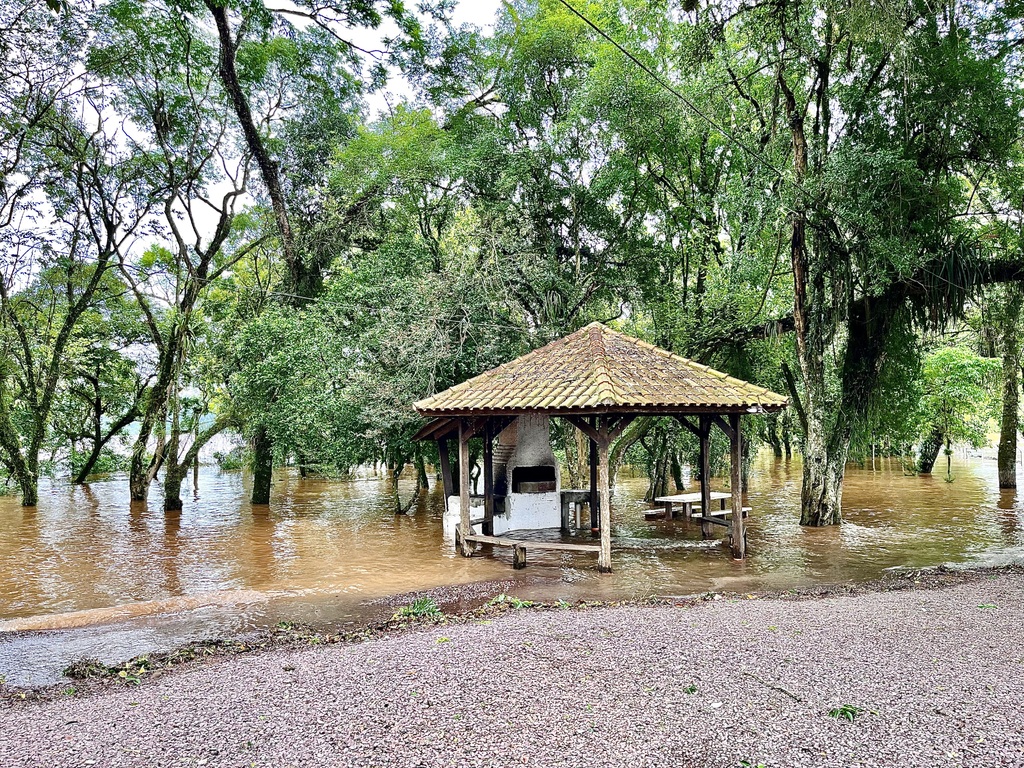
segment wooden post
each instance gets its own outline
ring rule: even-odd
[[[590,499],[589,503],[591,522],[591,532],[595,533],[599,530],[600,524],[599,512],[600,506],[598,483],[598,447],[596,442],[590,438],[589,443],[590,494]]]
[[[515,545],[513,548],[513,569],[523,569],[526,565],[526,548],[522,545]]]
[[[438,451],[442,477],[443,490],[445,499],[445,507],[447,510],[448,498],[455,495],[454,483],[452,473],[451,463],[447,438],[442,438],[437,440]]]
[[[743,515],[741,470],[742,466],[742,444],[740,428],[740,414],[731,414],[730,419],[730,425],[732,429],[731,452],[731,506],[732,510],[731,541],[732,556],[737,559],[743,559],[745,555],[745,535]]]
[[[560,507],[561,515],[560,532],[566,534],[570,532],[570,503],[564,491],[563,491],[560,498]]]
[[[494,501],[493,445],[493,423],[491,419],[487,419],[484,426],[483,434],[484,446],[483,444],[484,521],[481,532],[486,535],[493,535]]]
[[[470,503],[470,474],[469,447],[470,431],[469,426],[464,420],[460,420],[458,435],[459,443],[459,476],[460,518],[461,550],[463,555],[467,557],[473,553],[473,544],[464,538],[472,533]]]
[[[597,446],[598,460],[598,476],[600,523],[600,548],[598,566],[599,571],[605,573],[611,573],[611,514],[609,468],[609,441],[603,432]]]
[[[700,420],[700,465],[701,503],[702,518],[701,523],[702,538],[709,538],[711,534],[711,524],[707,519],[710,515],[711,509],[710,490],[710,439],[711,421],[710,417],[701,415]]]

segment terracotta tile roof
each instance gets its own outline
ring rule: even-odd
[[[415,409],[423,416],[517,413],[533,410],[568,413],[597,413],[609,411],[646,412],[761,412],[782,410],[788,399],[771,391],[743,381],[611,329],[599,323],[593,323],[572,334],[414,404]]]

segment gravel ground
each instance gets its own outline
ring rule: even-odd
[[[939,589],[888,592],[807,600],[720,600],[693,607],[627,607],[589,610],[515,611],[491,621],[431,628],[356,645],[309,648],[222,659],[164,676],[135,689],[116,688],[85,697],[0,707],[0,766],[588,766],[744,766],[1024,766],[1024,732],[1020,708],[1024,698],[1024,575],[1002,574]],[[829,710],[849,704],[863,709],[853,722],[830,716]]]

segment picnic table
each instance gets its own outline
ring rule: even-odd
[[[698,492],[672,495],[655,498],[655,503],[664,504],[665,509],[663,515],[654,510],[647,515],[648,519],[656,519],[663,516],[667,520],[673,519],[675,505],[682,505],[684,510],[684,517],[688,520],[698,520],[701,524],[702,537],[707,538],[711,535],[711,524],[729,526],[728,518],[733,514],[731,508],[727,508],[727,501],[731,499],[731,493],[713,491],[708,495],[711,502],[720,501],[720,508],[707,510],[701,509],[699,514],[694,514],[694,507],[702,505],[702,494]],[[743,506],[742,511],[742,517],[746,518],[752,508]]]
[[[702,494],[698,492],[693,492],[659,497],[655,499],[656,503],[664,504],[664,519],[674,519],[674,505],[682,505],[685,519],[693,518],[693,505],[699,506],[702,501]],[[721,510],[726,510],[726,503],[731,497],[730,493],[712,491],[709,495],[711,502],[719,501]],[[702,514],[706,511],[701,509]]]

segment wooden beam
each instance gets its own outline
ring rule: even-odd
[[[745,556],[745,525],[743,517],[741,472],[742,464],[742,441],[739,414],[734,414],[729,416],[732,434],[731,441],[731,499],[732,505],[731,546],[733,557],[742,560]],[[703,512],[707,513],[708,507],[705,507]]]
[[[484,502],[484,519],[482,531],[485,535],[493,535],[494,503],[493,441],[495,436],[492,420],[487,420],[483,430],[483,480]]]
[[[589,439],[590,500],[589,504],[591,520],[591,533],[599,532],[600,525],[599,512],[600,504],[598,482],[598,452],[596,440]]]
[[[467,537],[472,542],[511,547],[520,546],[531,549],[537,549],[547,551],[560,551],[584,553],[597,553],[601,550],[598,544],[585,544],[558,542],[528,539],[521,539],[505,536],[489,536],[474,534]]]
[[[430,422],[422,428],[413,436],[412,441],[418,441],[428,439],[439,439],[457,431],[458,425],[458,419],[452,418],[439,418]]]
[[[673,417],[685,428],[699,438],[701,434],[699,427],[693,424],[689,419],[682,415],[678,414],[673,414]]]
[[[449,453],[449,442],[447,438],[437,439],[437,442],[444,494],[445,496],[445,505],[447,510],[448,499],[455,494],[454,482],[452,474],[451,461]]]
[[[710,504],[710,473],[710,416],[700,416],[700,451],[699,472],[702,512],[707,512],[711,509]],[[711,534],[710,524],[702,520],[701,522],[702,538],[708,538]]]
[[[598,481],[600,502],[600,549],[598,565],[598,571],[605,573],[610,573],[612,569],[611,562],[611,516],[609,466],[609,442],[606,438],[597,441],[598,453]]]
[[[459,467],[460,481],[459,485],[460,507],[460,531],[462,535],[461,548],[462,554],[467,557],[473,553],[473,544],[465,537],[473,533],[471,525],[470,508],[470,471],[469,442],[471,435],[468,424],[460,420],[459,431]]]
[[[726,423],[722,416],[717,414],[711,417],[712,422],[717,425],[730,440],[732,441],[735,433],[730,424]],[[733,415],[729,415],[731,420]]]
[[[637,418],[636,415],[625,415],[620,418],[609,428],[607,433],[609,442],[616,440],[631,423]]]
[[[600,431],[593,425],[586,421],[585,417],[571,415],[567,415],[562,417],[581,431],[592,440],[596,441],[600,439]]]

